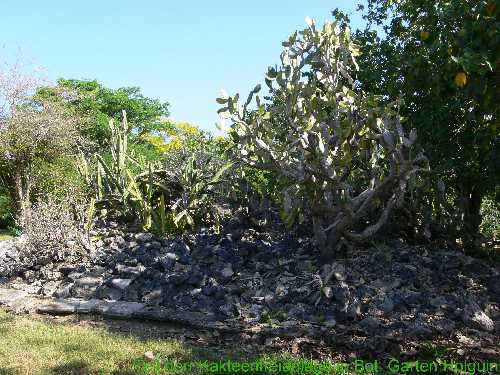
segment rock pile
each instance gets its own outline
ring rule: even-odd
[[[0,277],[4,277],[17,274],[22,271],[21,266],[22,263],[20,259],[20,255],[15,243],[12,241],[0,241]]]
[[[500,340],[500,267],[456,252],[407,246],[399,240],[376,248],[357,249],[355,255],[326,264],[320,264],[318,255],[310,242],[290,235],[262,233],[249,228],[239,232],[238,236],[214,234],[208,230],[172,238],[159,238],[149,233],[134,233],[116,225],[98,231],[95,251],[90,255],[70,254],[57,260],[23,254],[15,242],[0,242],[0,273],[5,285],[28,284],[30,293],[70,300],[134,302],[144,306],[179,313],[204,314],[219,322],[231,322],[258,332],[261,327],[280,327],[282,333],[292,336],[298,332],[297,327],[310,327],[313,335],[322,334],[326,340],[353,346],[370,345],[374,351],[386,351],[388,346],[410,340],[421,342],[439,337],[450,338],[458,342],[466,337],[473,341],[472,345],[495,346]]]

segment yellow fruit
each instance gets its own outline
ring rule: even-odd
[[[467,77],[466,73],[462,72],[460,72],[456,74],[455,78],[455,82],[457,86],[462,87],[466,85],[467,81]]]
[[[424,40],[428,39],[430,35],[429,32],[425,31],[421,31],[420,34],[421,39]]]

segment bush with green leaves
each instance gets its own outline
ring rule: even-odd
[[[400,1],[386,0],[366,0],[359,6],[360,14],[366,21],[366,27],[356,33],[355,38],[363,52],[358,61],[361,68],[358,77],[361,86],[368,91],[385,96],[387,102],[401,97],[406,103],[402,115],[408,118],[408,123],[419,132],[419,140],[425,149],[432,169],[446,185],[447,195],[453,198],[453,212],[443,214],[460,217],[447,230],[463,243],[473,243],[481,223],[481,200],[496,190],[500,184],[500,146],[499,127],[500,101],[500,7],[498,1],[442,0],[431,1],[411,0]],[[334,14],[341,15],[340,10],[334,10]]]
[[[336,23],[326,22],[322,29],[317,29],[313,21],[309,19],[306,30],[294,33],[284,44],[280,67],[269,68],[265,81],[270,90],[271,100],[263,103],[258,95],[260,85],[253,89],[244,104],[239,104],[239,94],[231,97],[224,93],[217,101],[224,106],[218,112],[232,121],[231,134],[236,145],[238,158],[248,165],[274,172],[280,180],[283,214],[287,223],[311,221],[316,239],[324,255],[329,255],[348,240],[363,241],[371,237],[384,225],[394,209],[402,203],[410,177],[429,168],[423,152],[417,145],[415,130],[408,133],[402,127],[398,104],[380,107],[378,98],[356,89],[353,73],[357,68],[355,57],[359,54],[347,28],[340,28]],[[249,108],[255,95],[256,109]]]
[[[10,227],[15,224],[14,223],[14,215],[15,215],[10,197],[8,195],[4,195],[0,193],[0,228],[6,228]]]
[[[249,185],[250,190],[254,191],[259,197],[264,198],[273,199],[277,199],[278,192],[279,186],[279,182],[274,172],[269,170],[265,170],[249,166],[245,166],[242,171],[243,177]]]
[[[81,142],[77,129],[79,118],[69,117],[61,107],[51,102],[36,101],[28,98],[22,103],[12,108],[8,116],[0,120],[0,156],[1,162],[0,177],[10,189],[10,196],[16,207],[16,214],[20,216],[28,214],[30,203],[34,201],[32,197],[34,184],[39,172],[37,165],[42,162],[50,163],[64,155],[73,155],[77,145]]]
[[[496,239],[500,239],[500,202],[492,195],[486,196],[483,200],[481,210],[482,221],[480,229],[483,234],[492,238]]]

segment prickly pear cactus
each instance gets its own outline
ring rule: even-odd
[[[238,157],[247,164],[276,172],[281,180],[283,212],[287,222],[310,220],[319,246],[327,255],[347,240],[363,241],[377,232],[384,224],[395,207],[401,204],[409,179],[414,174],[427,169],[427,160],[416,144],[416,131],[404,132],[398,112],[399,103],[383,108],[378,105],[379,98],[364,93],[357,89],[354,74],[358,68],[355,58],[360,53],[351,40],[349,30],[340,28],[336,23],[326,22],[322,29],[318,29],[312,20],[307,19],[308,26],[305,30],[294,33],[284,44],[280,66],[269,68],[265,81],[269,89],[269,99],[264,102],[259,98],[260,84],[251,91],[244,103],[240,104],[238,94],[231,97],[224,93],[217,101],[222,107],[218,113],[231,121],[231,132],[236,144]]]

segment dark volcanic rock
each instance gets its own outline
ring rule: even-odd
[[[491,318],[473,301],[469,301],[465,307],[462,313],[462,318],[465,324],[473,328],[490,332],[494,330],[495,325]]]
[[[253,229],[236,228],[219,235],[204,229],[192,234],[170,238],[160,238],[148,233],[134,233],[128,229],[115,226],[111,228],[100,228],[98,233],[103,240],[99,242],[93,254],[38,259],[20,250],[22,244],[15,241],[0,242],[0,277],[6,285],[17,277],[31,284],[29,292],[66,299],[64,303],[45,307],[45,312],[64,314],[74,312],[88,313],[107,309],[105,315],[112,317],[135,317],[175,321],[195,325],[198,317],[209,325],[223,327],[230,322],[236,322],[249,330],[272,330],[289,338],[309,332],[321,333],[323,339],[332,341],[347,337],[345,345],[352,348],[371,347],[373,353],[383,351],[389,341],[406,340],[427,341],[437,337],[469,337],[471,332],[478,332],[475,338],[480,342],[498,342],[500,325],[500,270],[497,264],[490,264],[453,251],[407,246],[400,242],[383,250],[358,248],[346,257],[323,264],[310,240],[293,235],[259,232]],[[75,306],[68,304],[72,297],[81,301]]]

